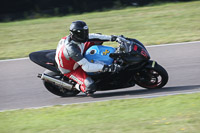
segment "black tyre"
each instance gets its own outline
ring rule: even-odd
[[[70,97],[75,96],[79,93],[81,92],[75,89],[71,90],[68,90],[61,87],[55,85],[51,83],[44,81],[43,82],[43,83],[47,90],[54,94],[58,96],[65,97]],[[44,73],[51,76],[55,77],[55,76],[59,77],[60,76],[56,73],[48,70],[47,69]]]
[[[139,72],[137,72],[134,76],[134,77],[136,84],[144,88],[151,89],[156,89],[161,88],[167,84],[168,80],[168,75],[167,71],[160,65],[158,64],[153,68],[146,68]]]

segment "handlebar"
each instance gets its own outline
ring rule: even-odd
[[[119,46],[118,52],[120,52],[120,53],[124,51],[126,53],[127,53],[129,48],[128,47],[131,43],[132,42],[126,39],[126,38],[122,36],[118,36],[116,40],[116,43],[117,41],[120,45]]]
[[[125,38],[121,36],[118,36],[116,40],[116,42],[118,42],[120,44],[125,43],[130,44],[131,42]]]

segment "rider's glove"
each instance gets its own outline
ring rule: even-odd
[[[117,37],[116,35],[111,35],[111,41],[116,41]]]
[[[110,64],[112,65],[104,65],[103,69],[101,70],[104,72],[111,72],[115,73],[119,72],[120,68],[120,65],[114,64]]]

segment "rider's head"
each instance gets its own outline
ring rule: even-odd
[[[85,22],[81,21],[74,21],[70,26],[70,33],[71,39],[77,42],[86,42],[88,40],[89,32],[88,27]]]

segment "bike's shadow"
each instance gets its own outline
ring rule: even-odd
[[[127,89],[122,90],[110,91],[103,91],[95,93],[92,97],[95,98],[115,97],[117,97],[123,96],[124,99],[124,96],[135,96],[135,98],[148,98],[160,96],[171,95],[180,94],[196,92],[200,92],[200,85],[189,85],[187,86],[178,86],[166,87],[159,89],[155,89],[151,90],[145,89],[140,88],[136,90],[137,89],[133,90]],[[80,98],[83,97],[87,97],[84,94],[82,95],[75,96]]]

